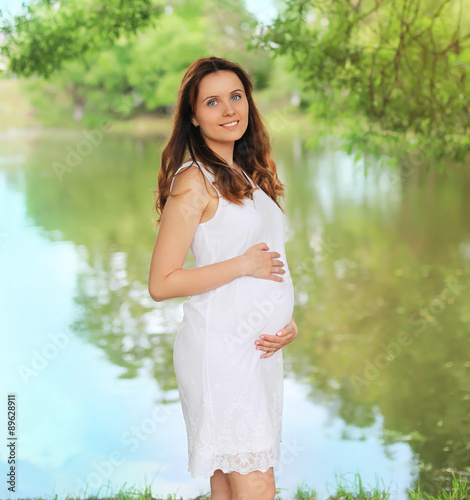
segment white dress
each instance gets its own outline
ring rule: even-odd
[[[286,273],[277,275],[285,278],[283,282],[246,276],[242,276],[216,289],[189,297],[183,304],[184,318],[177,332],[174,345],[173,361],[188,439],[188,470],[193,478],[200,476],[208,478],[218,469],[227,472],[237,471],[243,475],[255,470],[266,472],[270,467],[279,465],[282,435],[283,379],[283,356],[281,348],[268,358],[260,358],[264,351],[256,349],[255,341],[262,334],[274,335],[289,323],[294,310],[294,290],[285,254],[284,231],[284,215],[274,201],[245,174],[255,189],[252,200],[245,198],[243,207],[228,201],[219,194],[218,210],[212,219],[199,224],[190,247],[195,260],[194,267],[199,267],[223,261],[241,255],[253,245],[264,241],[271,251],[278,251]],[[198,162],[197,164],[212,184],[214,176]],[[181,166],[178,171],[194,162],[188,161]]]

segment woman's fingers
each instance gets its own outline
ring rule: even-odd
[[[264,351],[260,357],[265,358],[269,357],[277,351],[289,343],[294,333],[293,328],[286,328],[287,332],[282,335],[282,337],[276,336],[267,335],[263,335],[265,338],[265,340],[258,340],[255,342],[257,350]]]
[[[278,281],[284,281],[282,280],[284,279],[279,276],[276,275],[280,274],[284,274],[287,272],[281,267],[285,265],[282,261],[278,260],[272,260],[272,265],[271,274],[277,282]]]
[[[267,342],[269,343],[257,344],[256,347],[257,349],[262,350],[276,350],[282,347],[283,347],[284,343],[280,342],[273,342],[271,343]]]
[[[290,339],[295,333],[294,329],[292,327],[286,328],[282,329],[286,332],[282,336],[272,335],[263,335],[264,339],[257,339],[255,342],[256,347],[260,346],[262,348],[261,350],[267,349],[269,350],[274,349],[272,350],[277,350],[285,345],[289,343]]]
[[[263,334],[260,338],[255,341],[255,348],[261,351],[264,351],[260,358],[266,358],[271,356],[278,350],[293,341],[297,337],[298,331],[297,327],[292,324],[293,319],[283,328],[277,333],[282,332],[282,336],[276,335],[271,335]]]
[[[271,353],[267,353],[260,356],[260,358],[267,358],[273,355],[275,353],[273,352],[269,352]]]

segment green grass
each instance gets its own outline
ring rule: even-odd
[[[313,489],[304,484],[306,483],[301,483],[301,485],[298,485],[295,493],[294,496],[295,499],[310,500],[316,500],[317,498],[317,494],[314,489]]]
[[[470,482],[466,479],[459,479],[452,471],[452,485],[449,492],[445,489],[439,492],[438,496],[433,496],[421,493],[419,483],[414,491],[408,491],[409,500],[465,500],[470,500]]]
[[[161,496],[156,493],[152,493],[150,486],[146,486],[143,490],[132,487],[125,488],[126,484],[113,494],[109,486],[105,487],[104,491],[99,490],[96,495],[87,495],[86,491],[84,497],[74,497],[70,496],[60,497],[57,494],[45,497],[37,497],[23,500],[147,500],[186,500],[176,494]],[[355,481],[347,481],[336,476],[336,491],[328,497],[328,500],[393,500],[394,496],[384,485],[365,486],[359,474],[355,474]],[[407,490],[409,500],[470,500],[470,482],[466,479],[460,478],[452,473],[452,484],[450,488],[439,491],[437,496],[431,496],[422,492],[418,481],[416,488]],[[297,486],[293,499],[298,500],[319,500],[318,495],[315,490],[303,483]],[[191,500],[210,500],[210,491],[196,497]],[[281,500],[281,488],[277,488],[276,500]],[[109,495],[103,497],[103,493]]]
[[[340,477],[341,478],[336,477],[337,484],[335,493],[329,497],[332,500],[375,500],[387,500],[391,498],[391,493],[386,488],[382,488],[378,485],[378,481],[376,478],[377,484],[371,489],[365,488],[360,475],[356,472],[354,481],[347,481]]]

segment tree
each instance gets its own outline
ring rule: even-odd
[[[254,44],[275,54],[288,54],[291,59],[291,68],[299,73],[307,89],[315,93],[316,98],[310,109],[315,118],[322,117],[337,122],[348,123],[343,136],[348,152],[361,145],[365,150],[375,148],[383,153],[387,148],[399,147],[407,150],[416,149],[432,158],[463,161],[470,149],[468,131],[470,119],[467,85],[467,69],[470,62],[469,41],[470,12],[463,9],[463,1],[442,0],[439,4],[417,0],[287,0],[285,6],[273,23],[260,34]]]
[[[63,109],[68,115],[72,113],[76,121],[84,120],[91,125],[109,113],[120,118],[128,118],[137,111],[154,111],[167,113],[175,101],[179,84],[186,69],[195,59],[212,55],[227,57],[241,63],[253,77],[256,88],[261,90],[268,82],[273,65],[266,52],[258,48],[246,54],[247,40],[253,37],[257,22],[244,8],[242,0],[226,0],[217,4],[210,0],[169,0],[157,23],[140,28],[136,36],[123,35],[111,45],[105,45],[74,60],[65,61],[43,81],[30,78],[26,89],[34,105],[41,113],[43,121],[52,124],[63,120],[64,116],[53,116],[51,109]]]
[[[24,14],[15,17],[13,22],[3,20],[2,33],[5,40],[0,50],[6,58],[12,72],[25,77],[36,75],[48,77],[54,72],[62,67],[65,62],[81,58],[86,54],[101,48],[105,45],[113,42],[123,35],[135,34],[137,30],[150,24],[162,11],[162,7],[149,0],[60,0],[40,0],[27,6]]]

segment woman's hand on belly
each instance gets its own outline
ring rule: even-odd
[[[281,256],[281,254],[275,251],[268,252],[269,248],[265,241],[252,246],[241,256],[244,261],[244,275],[254,277],[260,279],[265,279],[283,282],[284,280],[282,277],[277,275],[278,273],[285,274],[286,270],[282,268],[285,264],[280,260],[274,260]]]
[[[255,341],[256,349],[264,351],[266,352],[259,357],[263,358],[267,358],[273,355],[275,352],[291,342],[298,336],[298,328],[292,315],[292,317],[289,323],[275,335],[268,335],[264,334],[260,336],[260,339]]]

